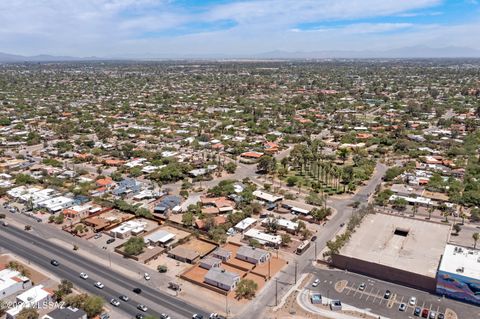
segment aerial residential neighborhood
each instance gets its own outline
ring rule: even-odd
[[[335,1],[159,1],[75,0],[15,1],[0,5],[0,52],[0,69],[0,319],[191,319],[310,319],[472,319],[480,317],[480,107],[480,48],[476,40],[479,7],[477,1]]]

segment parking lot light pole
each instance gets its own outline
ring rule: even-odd
[[[299,262],[295,261],[295,285],[297,282],[297,269],[298,263]]]

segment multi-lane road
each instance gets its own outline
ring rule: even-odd
[[[121,295],[126,295],[130,298],[129,302],[122,302],[118,308],[126,314],[132,317],[142,312],[136,308],[138,304],[145,304],[149,309],[146,313],[158,317],[163,312],[174,318],[191,318],[194,313],[206,314],[200,309],[196,308],[173,296],[162,292],[146,285],[142,282],[129,278],[102,265],[87,259],[74,251],[63,248],[21,229],[11,226],[0,226],[0,246],[24,259],[45,269],[59,278],[69,280],[76,286],[90,293],[102,296],[108,302],[113,298],[117,299]],[[95,281],[100,281],[105,285],[105,289],[99,289],[94,286]],[[85,280],[79,277],[80,272],[85,272],[91,277]],[[58,260],[61,264],[56,267],[50,264],[52,259]],[[131,291],[137,287],[142,289],[142,293],[138,295]]]

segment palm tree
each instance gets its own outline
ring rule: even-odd
[[[474,241],[474,249],[476,249],[477,242],[480,238],[480,233],[476,232],[472,235],[472,237]]]
[[[431,214],[434,212],[435,208],[434,206],[429,206],[428,211],[428,219],[431,219]]]

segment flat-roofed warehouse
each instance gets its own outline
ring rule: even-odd
[[[338,255],[332,255],[332,262],[336,267],[397,283],[420,289],[434,292],[436,285],[436,275],[438,266],[450,233],[450,226],[444,224],[385,214],[371,214],[364,217],[361,224],[354,232],[349,240],[340,251]]]

